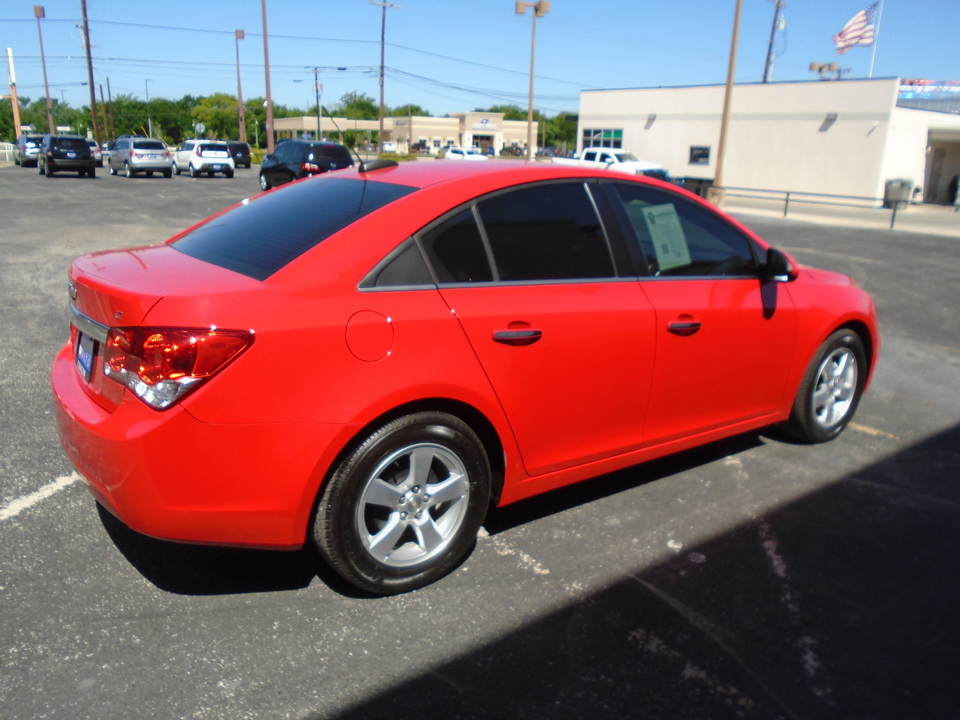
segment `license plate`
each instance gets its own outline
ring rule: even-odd
[[[75,361],[78,369],[86,382],[90,381],[92,372],[96,343],[94,339],[82,333],[78,333]]]
[[[149,159],[156,159],[157,157],[157,155],[155,154],[151,154],[147,157],[149,157]]]
[[[213,167],[214,171],[220,171],[221,169],[221,165],[214,165]]]
[[[76,158],[77,156],[75,152],[67,152],[66,154],[68,158]]]

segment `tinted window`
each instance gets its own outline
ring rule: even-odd
[[[136,140],[133,145],[136,149],[153,150],[166,150],[165,145],[159,141],[153,140]]]
[[[86,142],[86,141],[79,138],[72,138],[61,137],[57,138],[54,138],[51,145],[62,149],[79,150],[87,150],[89,153],[89,147]]]
[[[428,285],[433,287],[433,280],[418,247],[411,238],[405,242],[379,264],[360,284],[360,288],[387,287],[420,286]]]
[[[678,195],[633,184],[617,183],[615,187],[635,233],[641,245],[652,273],[663,276],[752,275],[756,273],[756,262],[751,241],[713,212],[697,205]]]
[[[421,241],[425,252],[440,283],[490,282],[493,278],[483,241],[471,210],[467,209],[444,222],[424,235]]]
[[[534,186],[499,195],[478,204],[479,213],[490,244],[500,280],[507,281],[603,278],[615,276],[612,258],[601,224],[583,183],[564,183]]]
[[[203,225],[174,243],[174,248],[188,255],[260,280],[265,279],[311,248],[358,219],[393,201],[414,191],[412,187],[349,179],[319,178],[310,182],[300,183],[262,197],[251,203],[237,207]]]
[[[348,167],[353,165],[353,160],[348,150],[342,146],[329,144],[323,145],[316,145],[311,148],[313,152],[321,156],[329,158],[333,160],[338,168]]]
[[[200,145],[200,152],[227,152],[227,146],[214,143],[205,143]]]

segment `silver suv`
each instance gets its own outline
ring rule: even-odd
[[[226,142],[207,140],[194,139],[186,141],[176,150],[173,161],[173,172],[178,175],[187,171],[191,177],[196,177],[204,172],[212,177],[217,173],[221,172],[228,178],[232,178],[235,170],[235,164]]]
[[[109,171],[112,176],[121,172],[129,178],[139,173],[145,173],[149,177],[156,172],[161,172],[167,179],[172,176],[172,161],[171,154],[164,143],[158,139],[138,137],[121,137],[114,142],[108,159]]]

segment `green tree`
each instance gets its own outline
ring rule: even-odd
[[[385,111],[385,115],[393,117],[413,116],[432,117],[430,113],[419,105],[413,104],[407,104],[394,108],[390,108]]]
[[[516,105],[511,104],[509,105],[497,105],[486,108],[476,108],[473,112],[499,113],[503,113],[505,120],[527,120],[527,110],[523,109]],[[535,110],[535,116],[538,111]]]
[[[351,92],[342,96],[339,104],[331,114],[353,119],[379,119],[379,107],[372,98],[363,93]]]
[[[194,122],[202,122],[205,126],[204,138],[224,138],[235,139],[238,134],[237,97],[222,93],[217,93],[200,99],[198,103],[193,107],[191,115]]]

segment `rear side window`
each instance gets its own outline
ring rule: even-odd
[[[478,203],[479,214],[485,230],[501,281],[553,280],[609,278],[616,276],[611,253],[601,223],[585,186],[581,183],[561,183],[535,186],[508,192]]]
[[[319,177],[308,182],[298,183],[236,208],[206,223],[173,243],[172,247],[185,254],[259,280],[265,279],[330,236],[375,210],[415,191],[414,187],[351,179]]]
[[[353,165],[353,160],[349,152],[343,147],[336,145],[319,145],[312,148],[313,152],[321,156],[329,158],[335,162],[337,168],[342,168]]]
[[[493,279],[485,247],[474,217],[472,210],[468,208],[426,233],[421,240],[424,251],[432,266],[440,283],[491,282]]]
[[[164,150],[167,148],[160,141],[150,140],[138,140],[134,142],[133,147],[137,149],[148,150]]]

